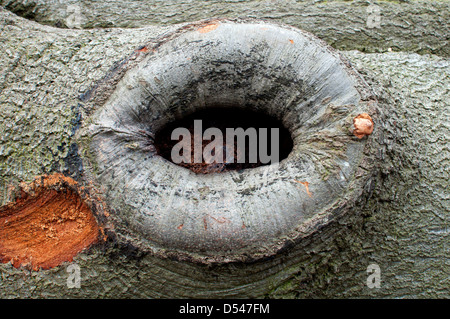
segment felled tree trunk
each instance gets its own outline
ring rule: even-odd
[[[149,253],[131,240],[115,237],[102,201],[102,189],[89,190],[89,185],[78,186],[84,172],[74,135],[84,120],[87,94],[100,83],[108,83],[108,75],[137,58],[144,45],[173,31],[180,26],[149,26],[138,29],[103,29],[73,30],[53,28],[20,18],[4,9],[0,11],[2,41],[0,62],[1,74],[0,196],[3,212],[12,207],[0,220],[5,224],[21,199],[41,195],[41,187],[52,186],[55,191],[78,194],[72,202],[88,203],[98,222],[98,236],[93,245],[91,217],[79,204],[75,204],[76,218],[45,221],[42,225],[70,225],[73,221],[84,225],[85,235],[85,251],[76,243],[70,246],[74,254],[55,266],[52,262],[34,268],[33,260],[0,263],[2,297],[298,297],[449,297],[447,277],[448,267],[448,112],[449,63],[445,49],[448,7],[445,2],[433,2],[427,6],[414,2],[409,4],[381,3],[381,26],[367,29],[367,13],[365,4],[330,3],[303,7],[308,11],[298,21],[308,21],[303,25],[281,9],[270,17],[307,29],[340,49],[363,49],[384,52],[390,47],[397,51],[433,52],[441,55],[421,55],[406,52],[364,53],[349,51],[343,52],[372,87],[381,105],[390,106],[389,113],[383,121],[378,173],[369,197],[360,202],[352,214],[347,214],[270,259],[245,262],[207,264],[188,261],[176,261]],[[413,21],[418,17],[413,13],[422,5],[432,12],[422,17],[439,22],[430,29],[413,24],[411,31],[389,21],[389,14],[402,12]],[[362,31],[355,31],[356,25],[337,24],[334,31],[317,21],[332,14],[342,17],[342,8],[348,9],[345,21],[360,21]],[[102,19],[113,22],[114,26],[137,26],[148,17],[139,16],[131,22],[131,16],[114,14],[108,7]],[[45,5],[34,16],[37,20],[55,24],[62,19],[67,22],[67,11],[53,10],[50,15]],[[69,288],[67,267],[72,259],[80,267],[81,281],[80,288]],[[373,264],[380,266],[380,289],[367,286],[368,266]],[[97,26],[91,11],[82,11],[78,27]],[[67,176],[53,183],[46,177],[31,183],[36,176],[53,175],[58,172]],[[232,6],[234,16],[257,3],[246,2]],[[172,21],[182,22],[204,17],[185,13]],[[167,6],[164,16],[178,12],[179,6]],[[367,45],[367,32],[372,32],[369,38],[378,40]],[[350,40],[341,44],[338,32]],[[207,15],[220,15],[215,6]],[[53,201],[64,199],[46,194]],[[18,4],[4,2],[10,9]],[[389,33],[392,40],[382,38]],[[384,7],[395,8],[387,13]],[[49,236],[54,233],[44,229]]]

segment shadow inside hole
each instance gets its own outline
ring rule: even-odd
[[[275,163],[272,151],[278,152],[278,161],[287,158],[293,148],[293,141],[290,133],[278,119],[263,113],[235,107],[210,107],[198,111],[167,124],[156,133],[154,142],[157,154],[172,162],[172,150],[176,145],[184,140],[184,135],[175,140],[171,139],[173,131],[178,128],[185,128],[190,132],[189,154],[184,154],[184,149],[180,150],[179,154],[184,156],[188,161],[175,164],[189,169],[196,173],[205,174],[247,169]],[[201,141],[202,155],[206,146],[216,140],[203,138],[205,131],[209,128],[216,128],[220,130],[223,136],[221,143],[223,151],[222,160],[209,162],[202,156],[202,161],[196,163],[194,156],[196,138]],[[246,134],[245,141],[245,146],[242,150],[238,146],[238,140],[235,135],[233,145],[226,140],[227,128],[237,129],[241,128],[247,133],[248,128],[256,132],[257,142]],[[262,160],[260,150],[261,143],[266,146],[265,154],[271,157],[270,161]],[[278,129],[279,134],[278,141],[272,144],[272,129]],[[201,129],[195,129],[194,120],[201,120]],[[254,153],[257,149],[257,161],[251,160],[250,152]],[[267,138],[262,138],[260,129],[267,129]],[[214,155],[215,147],[210,154]]]

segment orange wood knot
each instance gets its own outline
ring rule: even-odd
[[[371,117],[366,113],[362,113],[355,117],[353,121],[353,124],[355,128],[353,132],[353,134],[357,137],[361,139],[364,136],[372,134],[374,127],[374,123]]]
[[[198,28],[198,32],[203,33],[207,33],[212,31],[216,29],[219,25],[218,23],[212,23],[214,24],[209,24],[199,29]]]
[[[149,50],[146,46],[142,46],[135,51],[139,52],[143,52],[144,53],[149,52]]]
[[[13,203],[0,207],[0,262],[4,263],[11,262],[14,267],[18,268],[22,266],[30,268],[36,271],[40,268],[47,269],[57,266],[66,261],[72,261],[74,256],[98,240],[101,230],[91,210],[77,191],[76,182],[72,179],[57,173],[49,176],[43,176],[28,184],[21,184],[21,196]]]

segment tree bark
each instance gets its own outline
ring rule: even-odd
[[[448,109],[449,66],[447,42],[448,32],[448,3],[436,1],[428,4],[421,2],[399,3],[381,2],[382,21],[381,28],[365,29],[365,2],[350,4],[342,2],[320,3],[313,5],[300,4],[304,10],[300,15],[290,13],[291,4],[274,11],[269,10],[273,4],[267,5],[266,17],[308,29],[339,49],[364,49],[370,52],[385,52],[368,54],[355,51],[343,52],[374,89],[381,105],[390,106],[390,113],[383,124],[385,149],[382,153],[381,169],[371,197],[356,207],[357,213],[344,216],[272,259],[254,262],[206,265],[160,258],[146,253],[130,241],[112,238],[77,255],[74,260],[81,269],[81,288],[68,289],[66,263],[48,270],[32,271],[14,268],[10,263],[0,264],[2,297],[193,297],[326,297],[449,298],[448,199],[448,138],[449,134]],[[1,8],[0,15],[1,40],[0,127],[0,201],[2,205],[15,201],[15,186],[21,181],[30,182],[35,176],[60,171],[76,179],[81,174],[76,157],[77,145],[73,143],[73,134],[80,124],[83,104],[79,98],[143,45],[179,26],[148,26],[137,29],[100,29],[78,30],[59,29],[28,21]],[[233,15],[246,9],[262,14],[260,1],[220,5],[214,2],[206,12],[195,8],[177,16],[179,5],[156,6],[169,21],[158,15],[150,21],[142,10],[130,10],[118,15],[111,6],[91,11],[102,14],[100,23],[85,12],[86,26],[99,26],[102,21],[112,22],[114,26],[129,27],[142,26],[142,20],[163,25],[214,15],[227,15],[224,8],[231,8]],[[49,11],[45,1],[41,6],[34,6],[36,20],[57,25],[59,10]],[[367,286],[367,267],[371,264],[379,265],[381,272],[381,287],[372,289]],[[411,23],[410,29],[401,24],[383,25],[384,14],[399,14],[405,12],[405,24]],[[334,15],[344,18],[332,28],[322,20]],[[418,9],[431,10],[420,15],[427,21],[427,26],[416,23]],[[361,32],[354,32],[358,26],[343,21],[358,21],[363,27]],[[410,52],[435,53],[440,55],[421,55]],[[349,40],[341,43],[336,33]],[[386,52],[388,47],[404,52]],[[130,8],[137,4],[124,2]],[[383,8],[403,8],[398,11]],[[14,5],[3,2],[9,9]]]

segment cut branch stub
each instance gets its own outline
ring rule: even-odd
[[[377,103],[368,86],[340,54],[312,35],[292,27],[255,20],[214,20],[187,25],[161,39],[144,45],[148,50],[140,51],[107,76],[108,81],[95,87],[89,102],[94,108],[94,113],[84,124],[77,138],[85,156],[86,176],[104,187],[106,203],[115,208],[116,231],[158,255],[205,262],[247,261],[271,255],[316,231],[331,220],[349,211],[360,198],[376,167],[374,161],[378,129],[367,139],[360,139],[353,135],[353,120],[358,114],[367,113],[377,122]],[[293,148],[289,155],[279,163],[253,168],[214,174],[200,175],[174,164],[155,153],[152,138],[165,125],[200,110],[219,106],[232,112],[237,108],[262,112],[279,120],[292,136]]]
[[[6,263],[11,262],[13,266],[17,268],[21,266],[28,267],[34,270],[47,269],[57,266],[66,261],[72,261],[74,256],[97,241],[101,231],[91,210],[77,192],[77,183],[73,180],[60,174],[39,177],[31,184],[22,184],[20,197],[13,203],[0,207],[0,262]]]

